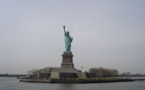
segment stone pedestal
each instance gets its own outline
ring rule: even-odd
[[[62,59],[61,68],[74,68],[73,60],[73,56],[71,52],[64,52],[62,56]]]

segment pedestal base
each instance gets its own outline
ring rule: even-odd
[[[73,56],[71,52],[64,52],[62,56],[62,61],[61,68],[74,68],[73,60]]]

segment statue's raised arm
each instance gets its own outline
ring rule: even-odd
[[[63,26],[64,30],[64,34],[66,34],[65,27],[65,25]]]

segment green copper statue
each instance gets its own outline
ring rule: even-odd
[[[71,43],[73,39],[69,34],[68,30],[66,33],[65,28],[65,26],[63,26],[64,30],[65,42],[65,52],[71,52]]]

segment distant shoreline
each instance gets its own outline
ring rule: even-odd
[[[27,74],[0,74],[0,77],[16,77],[27,76]]]

